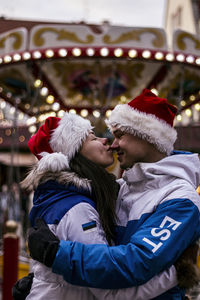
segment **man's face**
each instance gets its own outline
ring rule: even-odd
[[[116,150],[120,164],[120,167],[123,169],[131,168],[135,163],[140,162],[148,162],[148,155],[150,148],[152,145],[138,137],[128,133],[123,132],[120,130],[116,128],[113,129],[114,140],[111,146],[112,150]]]

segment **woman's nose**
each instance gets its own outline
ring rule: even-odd
[[[102,138],[102,141],[103,145],[109,144],[108,143],[108,139],[106,138]]]
[[[113,142],[110,147],[112,147],[110,148],[114,150],[117,149],[119,146],[119,144],[116,138],[115,140],[114,138]]]

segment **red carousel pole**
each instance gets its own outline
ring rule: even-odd
[[[2,294],[2,300],[13,300],[12,295],[12,288],[13,286],[16,282],[18,278],[18,259],[19,243],[19,239],[16,234],[17,224],[15,221],[10,220],[6,222],[6,232],[3,237],[3,273]]]

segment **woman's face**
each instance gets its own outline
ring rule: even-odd
[[[109,146],[106,138],[101,138],[97,137],[91,132],[88,136],[81,149],[80,152],[83,156],[95,163],[105,168],[109,166],[113,163],[114,160],[112,151]]]

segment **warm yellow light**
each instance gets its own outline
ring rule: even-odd
[[[88,110],[86,109],[82,109],[80,113],[82,117],[87,117],[88,115]]]
[[[99,118],[100,116],[100,112],[96,110],[95,111],[94,109],[93,114],[95,118]]]
[[[120,48],[118,48],[114,50],[114,55],[117,57],[119,57],[123,55],[123,50]]]
[[[64,116],[65,112],[64,110],[60,110],[58,113],[58,117],[62,118]]]
[[[162,60],[164,56],[162,52],[158,52],[155,54],[155,58],[158,60]]]
[[[36,79],[34,83],[34,86],[37,88],[42,86],[42,81],[40,79]]]
[[[76,114],[76,110],[75,109],[71,109],[70,108],[69,113]]]
[[[80,56],[81,54],[81,49],[79,48],[74,48],[72,51],[73,55],[76,56]]]
[[[133,58],[137,56],[137,51],[134,49],[130,49],[132,50],[129,50],[128,54],[130,58]]]
[[[182,117],[179,113],[179,115],[177,115],[176,119],[177,117],[177,121],[180,121],[178,122],[182,121]]]
[[[45,53],[46,57],[50,58],[54,56],[54,51],[50,49],[46,50]]]
[[[112,110],[107,110],[105,115],[106,115],[107,118],[109,118],[110,114],[111,116]]]
[[[190,101],[194,101],[195,100],[195,96],[193,95],[192,95],[189,97]]]
[[[104,47],[105,48],[101,48],[100,52],[101,56],[105,56],[103,57],[108,56],[109,52],[108,48]]]
[[[192,111],[190,109],[186,109],[185,112],[185,114],[189,117],[193,116],[192,115]]]
[[[200,111],[200,104],[198,103],[196,104],[195,105],[195,109],[198,111]]]
[[[168,53],[166,56],[166,60],[169,61],[173,61],[174,59],[174,55],[172,53]]]
[[[65,49],[59,49],[58,53],[60,57],[66,57],[67,55],[67,50]]]
[[[158,90],[154,88],[152,88],[151,91],[153,93],[157,96],[158,96]]]
[[[54,99],[55,99],[53,95],[48,95],[47,99],[46,97],[46,102],[49,104],[53,104],[54,103]]]
[[[151,57],[151,52],[148,50],[146,50],[142,52],[142,54],[143,58],[147,59]]]
[[[186,105],[186,101],[184,100],[183,99],[180,103],[181,106],[185,106]]]

